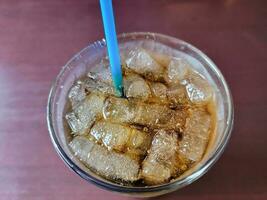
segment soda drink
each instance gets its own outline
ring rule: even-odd
[[[156,54],[143,48],[134,48],[127,52],[123,52],[122,61],[124,91],[125,97],[119,97],[115,96],[110,73],[107,65],[102,62],[94,68],[85,76],[74,83],[69,92],[68,98],[71,105],[65,117],[70,129],[71,140],[69,146],[74,155],[78,158],[91,170],[105,178],[121,184],[130,184],[134,186],[155,185],[167,183],[181,175],[199,162],[205,153],[216,124],[216,112],[214,100],[214,89],[209,83],[204,74],[194,69],[188,60],[184,58]]]

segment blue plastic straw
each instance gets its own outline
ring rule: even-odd
[[[116,33],[114,19],[113,13],[112,0],[100,0],[100,5],[101,9],[104,28],[105,35],[107,46],[108,54],[110,63],[111,73],[113,81],[113,82],[117,95],[121,96],[123,95],[122,74],[121,66],[120,57],[117,38]]]

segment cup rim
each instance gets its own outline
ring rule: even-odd
[[[77,165],[72,160],[65,152],[60,144],[53,126],[52,114],[53,97],[58,83],[61,77],[64,73],[70,63],[71,63],[75,60],[88,49],[98,42],[105,41],[104,39],[94,42],[90,44],[77,53],[63,66],[56,78],[53,82],[48,96],[48,101],[47,105],[46,110],[47,117],[46,117],[49,134],[53,145],[56,151],[60,157],[68,167],[82,178],[102,188],[113,191],[125,193],[138,193],[153,192],[171,189],[174,184],[177,186],[174,190],[181,188],[190,184],[204,175],[216,162],[222,154],[230,138],[233,126],[234,117],[234,113],[232,97],[229,87],[220,71],[210,58],[206,55],[200,50],[194,46],[184,41],[174,37],[165,35],[159,33],[145,32],[132,32],[130,33],[123,33],[118,35],[118,39],[129,38],[127,37],[149,36],[153,38],[155,37],[170,40],[185,45],[199,55],[208,63],[212,70],[220,80],[226,93],[227,105],[229,112],[226,121],[226,127],[224,131],[225,136],[219,143],[216,147],[213,155],[202,164],[199,169],[193,172],[187,176],[179,180],[160,185],[139,187],[129,187],[121,185],[115,183],[105,182],[92,176],[84,171]]]

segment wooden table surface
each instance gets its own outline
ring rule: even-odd
[[[18,199],[37,200],[58,199],[70,200],[77,199],[85,200],[92,199],[131,199],[101,189],[83,180],[68,169],[57,155],[51,144],[46,123],[46,106],[48,94],[52,81],[69,58],[88,44],[103,37],[102,24],[98,0],[0,0],[0,199],[6,200]],[[179,191],[157,198],[162,200],[173,199],[267,199],[267,77],[267,0],[227,0],[223,1],[191,0],[114,0],[114,7],[116,15],[117,29],[119,33],[125,32],[142,31],[158,32],[180,38],[193,44],[207,54],[219,66],[230,86],[233,95],[235,110],[235,123],[231,139],[222,157],[206,175],[191,185]]]

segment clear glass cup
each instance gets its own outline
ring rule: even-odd
[[[118,35],[120,50],[126,49],[131,45],[142,47],[149,50],[160,53],[166,53],[173,56],[189,56],[195,66],[200,65],[204,66],[201,73],[205,74],[215,89],[216,102],[218,111],[217,114],[217,128],[213,138],[209,144],[208,149],[202,160],[198,164],[181,176],[170,182],[162,185],[141,187],[125,186],[111,182],[99,176],[84,166],[73,154],[68,147],[68,143],[70,138],[66,131],[67,124],[64,120],[65,109],[65,105],[67,101],[67,94],[74,81],[89,71],[91,67],[99,63],[102,58],[106,56],[106,44],[104,39],[91,44],[75,55],[61,70],[52,86],[49,95],[47,109],[47,118],[48,128],[52,142],[57,152],[68,167],[88,182],[93,183],[102,188],[112,191],[128,195],[142,197],[147,197],[156,196],[171,192],[183,187],[191,183],[204,175],[220,156],[225,148],[230,136],[233,125],[233,104],[229,88],[222,74],[213,62],[202,52],[193,46],[181,40],[160,34],[143,32],[136,32]]]

